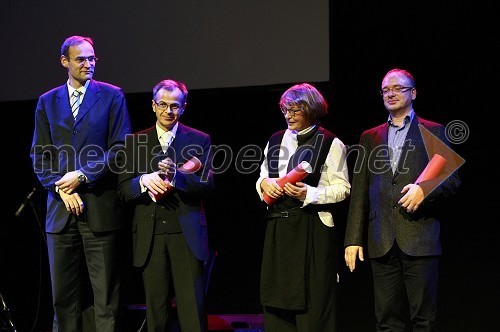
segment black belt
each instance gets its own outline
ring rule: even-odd
[[[289,216],[304,215],[314,214],[320,211],[309,211],[302,209],[291,209],[293,210],[288,210],[277,212],[271,212],[266,215],[267,218],[288,218]]]

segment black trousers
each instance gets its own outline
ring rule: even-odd
[[[182,331],[204,331],[206,327],[206,313],[204,307],[204,296],[203,261],[198,260],[192,253],[188,246],[182,233],[165,233],[154,235],[152,248],[150,256],[143,271],[143,277],[146,299],[146,305],[147,327],[150,332],[158,332],[169,331],[173,324],[171,301],[175,296],[180,327]]]
[[[439,256],[430,256],[418,257],[406,255],[395,242],[389,253],[382,257],[370,260],[373,274],[374,286],[375,312],[377,323],[377,331],[389,331],[396,332],[405,330],[408,321],[411,321],[411,330],[415,332],[420,331],[436,331],[438,280]],[[409,319],[405,314],[409,311],[410,315]]]
[[[100,233],[93,233],[85,223],[78,222],[73,218],[61,233],[47,233],[48,256],[50,267],[54,312],[53,331],[69,332],[82,331],[82,294],[83,281],[87,279],[83,274],[81,259],[85,259],[93,293],[96,331],[101,332],[116,331],[118,325],[119,307],[120,268],[119,249],[119,231]]]

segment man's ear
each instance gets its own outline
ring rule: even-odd
[[[182,106],[180,113],[179,111],[179,116],[182,115],[185,110],[185,109],[187,105],[187,103],[184,103],[183,108]]]
[[[60,60],[63,67],[68,68],[69,66],[69,62],[67,58],[65,57],[67,56],[61,55]]]

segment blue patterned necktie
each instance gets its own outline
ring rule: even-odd
[[[72,95],[71,98],[71,108],[73,116],[76,120],[76,116],[77,117],[80,104],[80,98],[82,94],[82,92],[75,90]]]

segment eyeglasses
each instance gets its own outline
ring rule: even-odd
[[[181,105],[177,103],[173,103],[169,104],[164,102],[156,102],[154,99],[153,101],[158,109],[164,111],[168,109],[169,107],[172,112],[178,112],[181,107]]]
[[[383,88],[380,92],[381,95],[386,95],[390,93],[391,91],[396,94],[398,94],[406,92],[414,88],[415,87],[406,87],[398,85],[394,86],[392,88],[388,87]]]
[[[95,64],[98,60],[99,59],[95,56],[90,56],[88,57],[76,57],[75,59],[71,59],[74,61],[79,65],[81,66],[85,64],[86,60],[87,61],[91,64]]]
[[[285,114],[285,117],[288,113],[291,116],[301,115],[303,111],[302,109],[296,109],[298,110],[290,109],[285,108],[287,107],[282,107],[281,110],[284,116]]]

